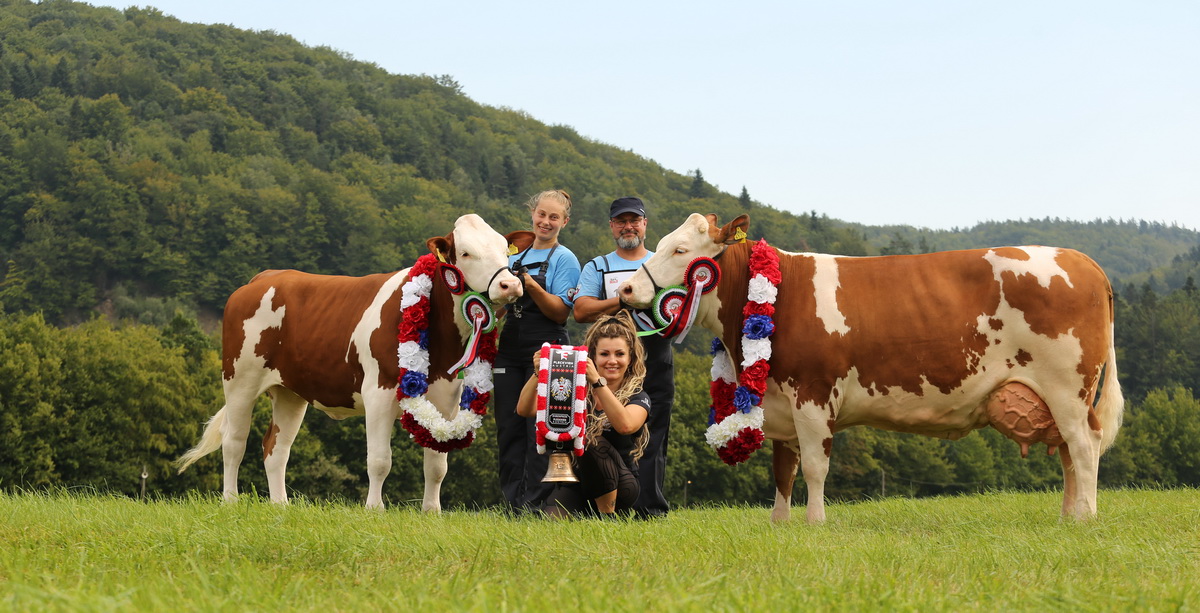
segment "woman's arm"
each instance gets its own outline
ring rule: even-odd
[[[645,424],[648,414],[644,407],[634,404],[623,405],[607,384],[598,388],[590,386],[601,379],[593,361],[589,357],[587,368],[587,378],[589,385],[589,391],[596,403],[596,406],[606,414],[610,423],[618,433],[627,435],[635,432]],[[618,381],[610,385],[619,385]]]

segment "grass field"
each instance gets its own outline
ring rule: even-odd
[[[1058,493],[1000,493],[978,496],[829,505],[827,524],[812,527],[800,521],[771,526],[766,508],[734,507],[678,510],[665,520],[618,522],[591,520],[556,522],[484,512],[451,511],[434,517],[406,507],[379,513],[348,505],[294,503],[286,508],[254,500],[225,505],[212,498],[144,503],[126,499],[74,494],[0,494],[0,607],[20,611],[374,611],[378,610],[571,611],[698,611],[901,610],[1155,611],[1200,610],[1200,490],[1101,491],[1099,519],[1088,522],[1060,521]]]

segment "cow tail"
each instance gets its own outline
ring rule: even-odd
[[[1110,344],[1108,357],[1100,384],[1102,388],[1098,391],[1095,412],[1102,428],[1101,453],[1107,450],[1113,443],[1122,424],[1125,404],[1120,384],[1118,378],[1115,347],[1113,335],[1113,328],[1110,324]]]
[[[222,432],[225,421],[226,406],[221,408],[207,423],[200,441],[192,448],[175,461],[179,473],[183,472],[186,468],[196,461],[221,447],[223,436]]]

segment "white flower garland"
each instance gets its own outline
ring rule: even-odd
[[[429,350],[421,346],[421,336],[428,343],[428,326],[409,330],[409,336],[417,338],[400,342],[397,352],[400,369],[400,384],[397,389],[402,424],[420,445],[444,452],[469,445],[482,422],[490,392],[493,388],[491,361],[481,356],[463,369],[465,387],[459,410],[452,420],[445,419],[438,408],[427,399],[430,359]],[[424,309],[423,318],[427,323],[429,304],[433,287],[432,271],[436,268],[432,254],[420,257],[410,273],[411,279],[402,286],[402,316]],[[488,334],[489,342],[494,342],[494,334]],[[405,336],[402,318],[401,337]],[[468,341],[468,351],[472,343]]]

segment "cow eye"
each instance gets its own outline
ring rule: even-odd
[[[682,254],[686,254],[688,250],[685,248],[681,247],[677,247],[675,250],[675,254],[682,255]]]

